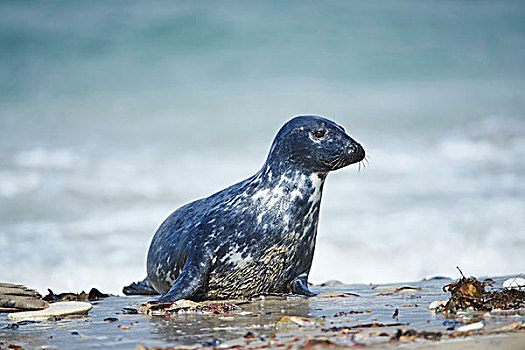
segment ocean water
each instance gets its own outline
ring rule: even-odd
[[[365,171],[351,165],[328,176],[323,197],[316,252],[309,280],[317,283],[336,278],[349,283],[407,281],[438,275],[457,277],[456,265],[469,275],[508,275],[525,273],[525,4],[521,1],[395,1],[260,2],[256,4],[241,1],[201,2],[140,1],[40,2],[1,1],[0,6],[0,267],[0,281],[21,282],[40,290],[77,291],[94,287],[117,294],[124,285],[144,277],[146,253],[152,235],[167,215],[184,203],[210,194],[255,173],[263,163],[275,133],[286,120],[298,114],[320,114],[338,122],[365,147],[371,159]]]

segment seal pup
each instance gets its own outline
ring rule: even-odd
[[[160,226],[152,239],[147,258],[147,279],[124,288],[124,294],[163,294],[158,302],[171,302],[181,299],[194,300],[244,298],[261,293],[289,293],[311,296],[316,295],[309,290],[307,281],[312,262],[317,231],[320,204],[324,182],[329,172],[363,160],[366,154],[362,146],[345,133],[344,128],[325,118],[317,116],[298,116],[289,121],[278,131],[263,167],[253,176],[207,197],[187,204],[174,211]]]

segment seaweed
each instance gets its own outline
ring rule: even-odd
[[[501,290],[494,289],[489,291],[485,289],[488,287],[493,287],[494,282],[491,278],[480,281],[474,277],[465,277],[461,270],[457,267],[462,277],[456,282],[444,286],[442,291],[451,293],[450,298],[441,310],[452,313],[462,310],[489,311],[496,309],[511,310],[525,307],[525,289],[509,289],[505,288]]]
[[[186,314],[190,313],[201,314],[228,314],[242,309],[242,308],[232,303],[222,302],[202,303],[198,303],[191,301],[182,299],[172,303],[158,303],[152,304],[148,303],[141,305],[138,310],[132,309],[138,313],[146,314],[152,316],[167,316],[175,314]]]
[[[404,342],[408,342],[413,341],[416,339],[422,339],[434,341],[440,341],[443,335],[441,332],[429,331],[419,331],[412,329],[405,330],[401,329],[398,329],[395,335],[390,338],[390,343]]]
[[[89,293],[82,292],[77,294],[78,293],[68,292],[64,293],[56,294],[50,289],[48,289],[48,294],[41,299],[49,302],[66,301],[97,301],[107,297],[112,296],[109,294],[101,293],[97,288],[92,288]]]

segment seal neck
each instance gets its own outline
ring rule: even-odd
[[[280,162],[278,163],[272,162],[268,159],[263,166],[255,176],[255,177],[260,179],[262,183],[269,185],[276,183],[282,182],[283,178],[294,179],[299,183],[304,181],[304,179],[314,177],[319,179],[323,184],[329,172],[317,172],[295,165],[286,164],[285,162]]]
[[[263,174],[271,174],[274,176],[270,176],[270,180],[274,179],[280,175],[286,175],[298,173],[306,175],[308,177],[314,174],[319,174],[317,175],[325,181],[328,171],[324,172],[320,171],[313,171],[312,169],[302,166],[296,162],[293,161],[292,157],[284,157],[280,155],[277,155],[275,149],[274,151],[275,146],[273,145],[267,158],[264,164],[258,173]]]
[[[272,164],[267,162],[253,178],[250,182],[256,192],[264,192],[270,199],[268,203],[270,207],[276,204],[283,209],[289,207],[319,206],[327,173],[321,172],[314,172],[298,167],[291,166],[286,169],[282,167],[276,167]]]

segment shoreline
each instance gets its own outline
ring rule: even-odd
[[[298,298],[268,297],[238,304],[240,308],[236,311],[203,313],[185,312],[168,316],[152,316],[124,313],[121,308],[136,309],[153,297],[149,296],[132,297],[112,296],[92,303],[94,308],[86,315],[70,316],[36,323],[20,324],[15,328],[5,314],[0,314],[0,350],[12,345],[28,348],[60,349],[65,348],[91,349],[96,348],[133,349],[178,347],[187,348],[244,348],[255,349],[280,347],[292,349],[307,348],[389,347],[448,349],[471,349],[502,347],[513,349],[523,348],[525,341],[525,309],[520,309],[506,314],[490,313],[463,313],[454,317],[438,314],[428,308],[432,301],[448,299],[448,295],[442,291],[442,287],[453,281],[449,279],[431,279],[417,282],[369,285],[360,284],[334,285],[327,287],[314,286],[312,290],[322,294],[311,298]],[[481,321],[484,325],[481,329],[468,332],[457,332],[461,326]],[[519,322],[520,326],[506,331],[496,331],[514,322]],[[495,277],[496,285],[500,286],[504,278]]]

